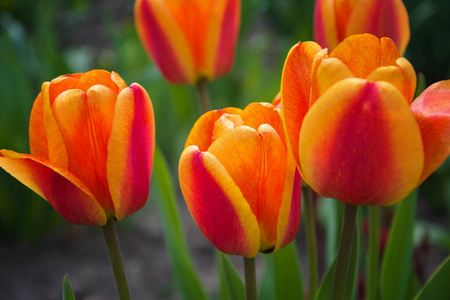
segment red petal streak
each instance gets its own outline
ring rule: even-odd
[[[147,201],[149,190],[155,143],[155,129],[153,109],[152,104],[148,95],[144,89],[138,84],[133,84],[128,88],[123,90],[119,96],[116,105],[111,137],[108,146],[107,171],[109,187],[115,208],[115,216],[119,220],[124,218],[143,207]]]
[[[69,172],[44,159],[26,154],[21,154],[6,150],[0,150],[0,166],[22,183],[34,191],[47,200],[52,207],[64,218],[68,221],[75,224],[103,225],[106,224],[106,215],[102,208],[96,201],[91,193],[85,185],[77,178]]]

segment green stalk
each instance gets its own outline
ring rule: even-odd
[[[244,267],[245,277],[246,299],[249,300],[257,300],[256,278],[255,263],[255,258],[248,258],[244,257]]]
[[[305,224],[307,244],[308,253],[309,285],[309,299],[314,299],[317,291],[318,275],[318,265],[317,244],[316,237],[315,220],[315,216],[313,208],[312,197],[312,189],[308,186],[302,186],[302,188],[304,199],[304,203],[306,223]]]
[[[196,87],[197,87],[199,104],[201,109],[202,114],[203,114],[211,110],[211,103],[209,95],[206,84],[208,80],[204,79],[201,79],[197,82]]]
[[[377,289],[378,281],[377,281],[379,257],[379,241],[380,233],[379,229],[380,223],[380,212],[378,206],[369,206],[369,231],[368,250],[366,263],[367,265],[366,283],[367,291],[367,300],[377,300]]]
[[[130,300],[131,296],[129,290],[126,275],[124,268],[119,245],[113,219],[108,219],[107,223],[102,228],[103,233],[111,266],[113,273],[116,285],[116,287],[120,300]]]
[[[349,261],[352,249],[352,245],[354,236],[357,212],[357,206],[346,204],[344,210],[344,214],[342,224],[341,233],[338,251],[334,276],[332,288],[331,300],[341,300],[344,298],[345,288],[348,273]]]

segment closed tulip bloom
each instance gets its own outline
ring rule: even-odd
[[[391,38],[396,44],[401,54],[403,54],[409,42],[410,36],[409,20],[407,11],[402,0],[316,0],[314,16],[314,40],[322,47],[326,47],[331,51],[342,41],[347,37],[354,34],[370,33],[380,38],[385,37]]]
[[[203,115],[195,124],[186,142],[186,147],[181,156],[179,166],[179,180],[186,203],[192,216],[203,234],[221,251],[228,254],[235,254],[250,258],[255,257],[258,252],[271,253],[292,241],[297,232],[300,220],[301,202],[301,178],[296,169],[295,163],[286,141],[280,112],[270,104],[252,103],[243,110],[233,108],[211,111]]]
[[[136,0],[135,5],[135,18],[137,30],[144,47],[167,80],[176,83],[196,84],[200,80],[210,80],[229,72],[233,65],[240,20],[240,0]]]
[[[288,137],[299,168],[305,181],[322,196],[335,198],[346,204],[357,205],[390,205],[400,201],[428,177],[450,154],[450,81],[441,81],[429,87],[413,102],[416,79],[413,67],[405,58],[400,57],[393,41],[387,38],[378,39],[371,34],[350,36],[329,54],[314,42],[299,43],[290,50],[283,69],[281,88],[284,119]]]
[[[31,113],[29,129],[30,154],[23,154],[8,150],[0,150],[0,167],[47,200],[52,207],[67,221],[77,224],[104,225],[108,218],[123,219],[144,206],[148,196],[154,149],[154,120],[152,104],[145,90],[138,84],[127,85],[117,73],[98,70],[88,72],[62,76],[43,84],[41,92],[35,100]]]

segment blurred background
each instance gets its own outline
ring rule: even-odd
[[[98,68],[119,73],[128,85],[137,81],[147,90],[153,102],[156,122],[156,139],[168,161],[176,185],[177,164],[188,134],[200,113],[194,87],[168,84],[148,58],[137,37],[133,19],[133,0],[100,0],[94,1],[72,0],[0,0],[0,148],[29,153],[28,140],[28,121],[33,101],[40,91],[41,84],[63,74],[81,72]],[[100,229],[68,224],[46,202],[3,171],[0,171],[0,299],[61,299],[61,282],[64,274],[69,273],[77,299],[108,299],[116,297]],[[290,47],[299,41],[312,40],[312,26],[313,0],[243,0],[240,39],[238,45],[235,66],[229,74],[210,83],[209,88],[213,109],[231,106],[243,108],[250,102],[259,101],[270,102],[279,90],[282,67]],[[132,291],[136,299],[180,299],[175,290],[166,251],[158,209],[152,200],[153,192],[148,203],[143,210],[119,224],[119,236]],[[450,23],[448,19],[450,4],[449,0],[404,0],[410,18],[411,39],[405,55],[417,72],[423,73],[427,85],[450,77]],[[420,187],[415,240],[425,273],[429,274],[450,249],[450,161],[448,161]],[[214,252],[211,245],[200,235],[180,196],[180,206],[190,249],[194,256],[194,262],[208,291],[213,294],[217,285]],[[326,214],[326,206],[318,202],[318,208],[322,214]],[[304,231],[300,228],[298,242],[302,252],[301,239]],[[393,209],[387,208],[386,226],[389,227],[389,212]],[[319,229],[326,230],[319,217]]]

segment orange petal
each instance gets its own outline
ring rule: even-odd
[[[213,140],[213,134],[216,121],[225,113],[230,114],[242,115],[242,110],[235,108],[230,107],[225,109],[210,111],[204,114],[197,120],[192,129],[186,141],[185,148],[191,145],[195,145],[199,147],[200,151],[206,151],[211,144]]]
[[[329,48],[330,51],[334,49],[339,42],[338,35],[338,29],[336,25],[336,17],[334,7],[334,2],[327,0],[316,0],[315,4],[314,13],[314,40],[323,48]]]
[[[423,168],[423,148],[420,130],[408,104],[401,93],[388,82],[369,82],[359,79],[346,79],[335,84],[312,107],[305,118],[300,137],[300,156],[304,178],[313,189],[323,196],[337,199],[344,203],[355,205],[389,205],[401,200],[415,188]]]
[[[189,25],[176,19],[171,11],[167,1],[136,0],[134,10],[137,30],[144,46],[165,77],[170,81],[176,83],[187,83],[194,84],[196,80],[195,60],[188,41],[183,31]],[[184,13],[192,12],[192,9],[184,9]],[[176,1],[175,5],[182,1]],[[186,13],[184,17],[189,17]],[[192,19],[197,21],[197,18]]]
[[[155,142],[155,128],[153,108],[151,101],[147,93],[140,85],[135,83],[120,93],[116,103],[111,137],[108,144],[107,171],[109,188],[115,209],[115,216],[117,220],[124,218],[143,207],[147,200],[149,191],[152,166]]]
[[[403,87],[404,85],[403,93],[409,104],[410,103],[411,103],[414,98],[416,87],[417,80],[416,75],[416,74],[413,67],[410,62],[406,59],[402,57],[399,57],[396,61],[396,63],[402,71],[403,73],[404,82]]]
[[[371,0],[367,1],[354,1],[356,2],[349,21],[346,33],[347,36],[362,33],[370,33],[380,38],[383,37],[388,37],[393,40],[398,47],[401,53],[404,53],[410,37],[409,19],[407,11],[402,1],[400,0]]]
[[[439,167],[450,154],[450,80],[446,80],[434,84],[429,87],[412,103],[411,108],[420,128],[424,146],[425,159],[423,172],[417,185],[421,183],[433,172]]]
[[[69,163],[68,170],[83,181],[89,188],[108,215],[114,212],[114,208],[109,191],[106,173],[107,144],[111,131],[116,95],[113,91],[106,87],[101,85],[97,85],[92,87],[88,90],[87,94],[80,90],[69,90],[61,94],[55,99],[52,109],[67,148],[68,160]]]
[[[43,104],[42,91],[37,97],[33,105],[30,117],[29,130],[29,136],[30,152],[32,155],[44,158],[48,160],[49,159],[48,148],[48,143],[45,125],[44,120],[44,111]]]
[[[64,218],[69,222],[77,224],[102,225],[106,224],[106,214],[87,187],[76,177],[71,173],[44,159],[30,155],[22,154],[7,150],[0,150],[0,167],[1,167],[22,183],[47,200],[52,207]]]
[[[311,72],[313,61],[315,56],[321,49],[319,45],[313,42],[305,42],[297,44],[290,49],[283,68],[281,84],[282,112],[287,135],[295,157],[297,164],[300,165],[298,154],[298,146],[299,134],[303,119],[309,108],[309,103],[311,84]]]
[[[91,71],[84,73],[78,80],[76,88],[77,88],[87,93],[89,89],[95,85],[101,85],[107,87],[117,95],[120,90],[118,84],[123,88],[124,83],[126,87],[126,85],[117,73],[114,75],[106,71],[102,70],[91,70]],[[114,80],[111,78],[114,77]]]
[[[249,205],[223,165],[211,154],[207,152],[200,152],[197,146],[189,146],[182,153],[179,165],[179,177],[181,189],[187,205],[192,216],[201,231],[219,250],[228,254],[235,254],[247,257],[255,257],[260,249],[260,230],[256,219]]]

